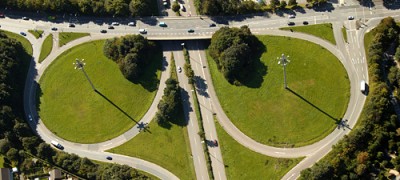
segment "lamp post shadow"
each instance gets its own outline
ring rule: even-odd
[[[298,94],[294,91],[288,87],[286,89],[291,92],[291,93],[295,95],[301,99],[305,102],[307,103],[319,111],[327,116],[333,120],[337,123],[341,122],[340,121],[340,119],[336,118],[335,118],[315,105],[314,104],[310,102],[306,99],[300,95]]]
[[[139,123],[128,114],[118,106],[109,99],[99,91],[96,89],[94,91],[101,96],[116,108],[120,111],[126,116],[137,124]]]

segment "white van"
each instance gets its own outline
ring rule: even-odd
[[[360,89],[362,93],[365,93],[366,89],[366,83],[363,79],[360,83]]]
[[[52,145],[59,149],[63,149],[64,148],[61,144],[56,141],[52,140],[51,143]]]

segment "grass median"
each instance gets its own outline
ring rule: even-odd
[[[82,37],[88,36],[91,34],[87,33],[78,33],[66,32],[62,32],[60,33],[59,34],[59,47],[61,47],[66,44],[76,39],[78,39]]]
[[[219,140],[219,144],[223,158],[227,179],[235,180],[248,179],[260,179],[276,180],[280,179],[292,168],[302,160],[302,158],[287,159],[283,158],[275,158],[263,155],[253,151],[243,146],[234,140],[231,136],[227,134],[221,126],[216,122],[216,127],[218,135]]]
[[[40,38],[44,32],[43,30],[28,30],[28,32],[35,36],[36,39]]]
[[[20,42],[21,42],[22,45],[25,49],[28,54],[32,56],[33,50],[31,43],[25,38],[22,36],[18,34],[13,33],[8,31],[0,30],[0,31],[5,33],[8,37],[15,39]]]
[[[336,45],[336,41],[335,40],[331,22],[330,23],[322,24],[321,24],[302,26],[289,27],[279,28],[282,30],[291,30],[295,32],[300,32],[316,36],[323,39],[328,41],[335,45]]]
[[[143,131],[133,139],[118,147],[109,150],[109,152],[127,155],[127,156],[136,157],[152,162],[165,168],[181,179],[195,179],[195,174],[191,155],[190,144],[186,127],[182,127],[172,123],[171,129],[162,128],[152,121],[149,125],[148,131]],[[177,78],[175,64],[172,60],[171,65],[171,76]],[[177,117],[178,121],[185,121],[184,119],[183,108]]]
[[[53,43],[53,35],[51,34],[49,34],[44,41],[42,46],[41,51],[39,58],[39,63],[43,61],[50,53],[52,51]]]
[[[104,40],[94,41],[79,45],[67,51],[58,57],[46,70],[40,81],[37,93],[40,99],[38,102],[39,114],[47,128],[60,137],[70,141],[82,143],[93,143],[105,141],[115,137],[129,129],[139,121],[150,107],[157,90],[160,74],[162,55],[161,50],[157,50],[148,59],[151,63],[137,84],[128,81],[122,74],[119,69],[117,64],[103,55],[103,48]],[[74,68],[73,64],[76,58],[85,59],[85,71],[96,88],[98,92],[94,92],[82,71]]]
[[[337,123],[346,111],[350,94],[347,74],[343,66],[335,56],[320,46],[303,40],[293,38],[272,36],[257,36],[267,46],[267,52],[262,53],[261,62],[253,72],[247,82],[250,86],[237,86],[229,84],[218,70],[214,61],[208,56],[210,69],[215,89],[224,111],[230,119],[244,134],[261,143],[281,147],[296,147],[311,144],[320,140],[330,133],[335,128]],[[277,59],[283,53],[290,56],[290,63],[286,66],[287,73],[288,91],[283,86],[283,70]]]

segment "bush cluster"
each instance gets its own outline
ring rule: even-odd
[[[390,53],[388,49],[397,47],[400,27],[395,22],[393,18],[389,17],[382,20],[380,24],[373,30],[374,38],[368,48],[368,64],[370,80],[370,89],[369,96],[360,119],[359,125],[347,136],[336,145],[333,148],[329,155],[312,167],[301,172],[301,179],[371,179],[371,177],[377,177],[377,179],[381,179],[385,177],[389,169],[393,169],[400,170],[400,156],[397,155],[400,150],[400,131],[398,118],[393,109],[393,105],[391,102],[391,90],[396,89],[396,85],[389,83],[388,76],[392,76],[389,70],[394,64],[392,59],[387,57],[386,53]]]
[[[149,63],[146,58],[151,54],[154,49],[155,45],[154,43],[149,41],[140,35],[129,35],[119,38],[115,38],[106,40],[105,42],[103,51],[106,57],[110,58],[118,64],[121,71],[124,76],[129,80],[135,82],[140,76],[145,68]]]
[[[245,78],[247,74],[253,70],[252,65],[258,57],[257,56],[260,50],[260,43],[258,39],[252,34],[247,26],[243,26],[240,28],[235,28],[223,27],[217,31],[213,34],[209,48],[209,52],[211,57],[213,58],[217,65],[218,69],[230,83],[234,83],[239,82]]]

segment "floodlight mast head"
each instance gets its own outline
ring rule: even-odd
[[[285,56],[283,53],[280,58],[278,56],[277,59],[279,60],[278,63],[279,64],[283,66],[284,80],[284,88],[287,89],[288,87],[287,88],[286,73],[286,66],[290,61],[288,60],[289,56]]]
[[[76,62],[74,63],[72,63],[76,66],[73,68],[78,69],[82,70],[82,71],[89,82],[93,90],[97,92],[97,91],[93,84],[86,73],[84,69],[85,64],[84,61],[83,63],[84,59],[80,60],[81,59],[76,58]]]

